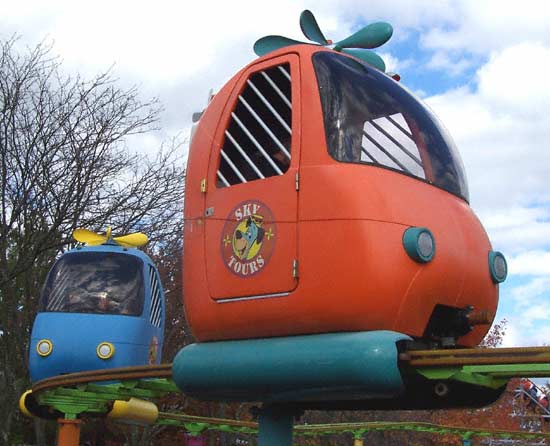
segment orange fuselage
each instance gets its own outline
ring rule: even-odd
[[[485,231],[465,200],[424,180],[379,166],[339,162],[330,155],[327,146],[320,93],[312,60],[312,54],[328,50],[313,45],[302,45],[283,49],[258,59],[235,75],[212,100],[201,118],[191,143],[186,182],[184,249],[184,300],[187,319],[198,341],[252,338],[344,331],[393,330],[421,338],[436,305],[487,311],[493,318],[498,300],[498,286],[491,281],[487,257],[491,246]],[[252,75],[280,63],[288,67],[292,76],[291,161],[282,174],[222,187],[219,179],[220,157],[234,108]],[[403,232],[410,227],[428,227],[435,239],[435,255],[429,263],[417,263],[403,249]],[[490,326],[479,325],[458,340],[460,346],[478,345]]]

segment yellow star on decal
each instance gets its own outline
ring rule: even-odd
[[[223,240],[224,246],[228,247],[227,246],[231,243],[231,240],[229,236],[227,234]]]

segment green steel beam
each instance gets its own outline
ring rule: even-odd
[[[504,385],[510,378],[517,377],[525,377],[550,376],[550,364],[503,364],[481,365],[464,365],[444,367],[421,367],[413,369],[419,374],[431,380],[444,380],[449,379],[491,388],[498,388]]]
[[[74,388],[57,388],[40,392],[37,396],[38,403],[45,406],[49,406],[65,414],[79,415],[85,413],[107,413],[110,409],[112,402],[116,400],[128,400],[132,397],[144,399],[157,399],[169,393],[177,391],[177,387],[167,379],[149,379],[140,381],[135,380],[106,384],[91,383],[79,385]]]
[[[550,377],[550,363],[535,363],[533,364],[507,364],[485,365],[477,365],[463,366],[463,368],[466,372],[487,374],[495,377],[506,378],[533,376],[532,374],[544,374],[543,376]]]

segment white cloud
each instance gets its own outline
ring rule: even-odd
[[[527,307],[522,314],[522,318],[521,325],[531,327],[540,325],[540,320],[546,320],[550,319],[550,307],[546,304],[549,302],[544,302],[546,303],[533,304]]]
[[[506,229],[494,230],[490,225],[485,226],[496,249],[500,250],[508,256],[513,255],[520,255],[526,250],[535,250],[543,248],[549,249],[550,241],[550,224],[546,222],[545,223],[537,222],[533,222],[524,226],[510,227]]]
[[[522,336],[521,330],[520,330],[514,325],[509,323],[507,327],[505,335],[502,343],[502,347],[515,347],[529,345],[531,345],[527,343],[530,342]]]
[[[488,208],[479,208],[479,216],[490,235],[495,248],[504,252],[508,257],[513,256],[524,255],[533,250],[550,249],[550,210],[547,204],[543,207],[524,207],[521,203],[515,204],[511,203],[509,207],[503,206],[497,209]],[[514,270],[518,269],[514,266]]]
[[[251,47],[254,40],[268,33],[278,33],[300,38],[300,30],[297,23],[302,4],[296,1],[282,6],[245,0],[238,3],[215,1],[185,3],[160,0],[153,4],[142,0],[110,2],[106,0],[98,0],[92,6],[63,0],[48,2],[48,6],[37,0],[11,6],[3,33],[19,32],[29,42],[37,42],[46,36],[55,41],[55,50],[61,54],[67,64],[95,72],[98,67],[109,67],[116,61],[117,73],[147,82],[172,83],[187,77],[214,70],[220,78],[229,76],[255,57]],[[335,20],[325,20],[330,26]],[[39,26],[28,27],[31,23]]]
[[[550,328],[545,327],[547,325],[543,320],[539,320],[531,329],[527,329],[511,321],[508,326],[501,346],[504,347],[520,347],[537,346],[550,345]]]
[[[550,104],[550,84],[546,79],[546,74],[550,72],[550,41],[547,46],[537,43],[523,43],[506,48],[499,52],[493,52],[488,63],[478,71],[478,93],[494,113],[506,114],[517,119],[539,121],[548,119],[548,108]]]
[[[518,305],[524,306],[537,304],[544,296],[550,298],[550,275],[545,277],[536,277],[521,285],[515,287],[511,289],[511,296]]]
[[[550,294],[550,251],[535,250],[521,253],[509,259],[508,260],[509,269],[512,274],[523,275],[535,275],[546,276],[540,279]]]
[[[413,62],[412,59],[401,60],[396,57],[388,52],[378,51],[377,54],[384,60],[386,67],[386,72],[393,73],[398,73],[403,70],[411,66]]]
[[[527,272],[528,276],[521,278],[517,276],[501,285],[501,297],[496,322],[506,318],[508,322],[503,346],[525,346],[550,345],[550,276],[546,269],[539,270],[535,267],[533,271]],[[522,269],[530,262],[525,256],[515,259]],[[546,261],[549,253],[540,253],[544,258],[540,260]],[[522,260],[526,260],[525,266]]]
[[[442,0],[435,2],[431,0],[417,0],[413,2],[409,0],[373,1],[366,6],[364,0],[341,0],[337,3],[331,0],[318,0],[314,1],[307,1],[306,5],[314,10],[330,10],[331,14],[340,16],[350,22],[356,22],[358,17],[367,22],[382,20],[388,21],[394,25],[397,39],[402,31],[406,34],[406,28],[421,28],[443,22],[447,23],[453,21],[456,15],[455,0]]]
[[[544,0],[527,0],[520,2],[512,0],[487,0],[482,2],[474,0],[466,0],[452,3],[451,7],[452,13],[446,23],[437,25],[424,34],[422,41],[428,48],[451,50],[464,50],[475,53],[488,53],[494,50],[500,50],[520,42],[542,42],[550,45],[550,37],[548,30],[550,19],[550,4]]]
[[[443,51],[436,51],[426,65],[426,68],[435,70],[444,71],[448,75],[455,77],[462,74],[473,65],[473,61],[459,57],[454,57],[448,53]]]

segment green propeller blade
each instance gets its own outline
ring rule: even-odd
[[[373,52],[366,49],[376,48],[382,45],[390,39],[393,33],[393,28],[389,23],[383,22],[377,22],[368,25],[347,38],[336,43],[333,48],[336,51],[348,54],[362,60],[384,72],[386,68],[385,64],[382,58]],[[308,43],[277,35],[270,35],[257,40],[254,45],[254,52],[260,57],[273,51],[289,46]],[[315,42],[323,46],[332,45],[331,41],[327,40],[320,28],[312,12],[308,10],[304,10],[300,16],[300,26],[304,34],[310,41]]]
[[[391,38],[393,32],[393,28],[389,23],[383,22],[375,22],[377,23],[370,24],[343,40],[336,43],[335,50],[339,50],[343,48],[375,48],[381,46]]]
[[[343,49],[342,52],[362,60],[367,63],[375,67],[384,72],[385,72],[386,68],[385,64],[382,58],[375,53],[371,51],[364,49]]]
[[[310,40],[318,43],[322,45],[330,44],[320,29],[314,16],[312,12],[308,10],[304,10],[300,16],[300,26],[304,35]]]
[[[261,38],[255,42],[253,49],[258,56],[262,56],[270,52],[287,46],[299,44],[303,44],[306,42],[303,42],[281,36],[275,35],[270,35]]]

